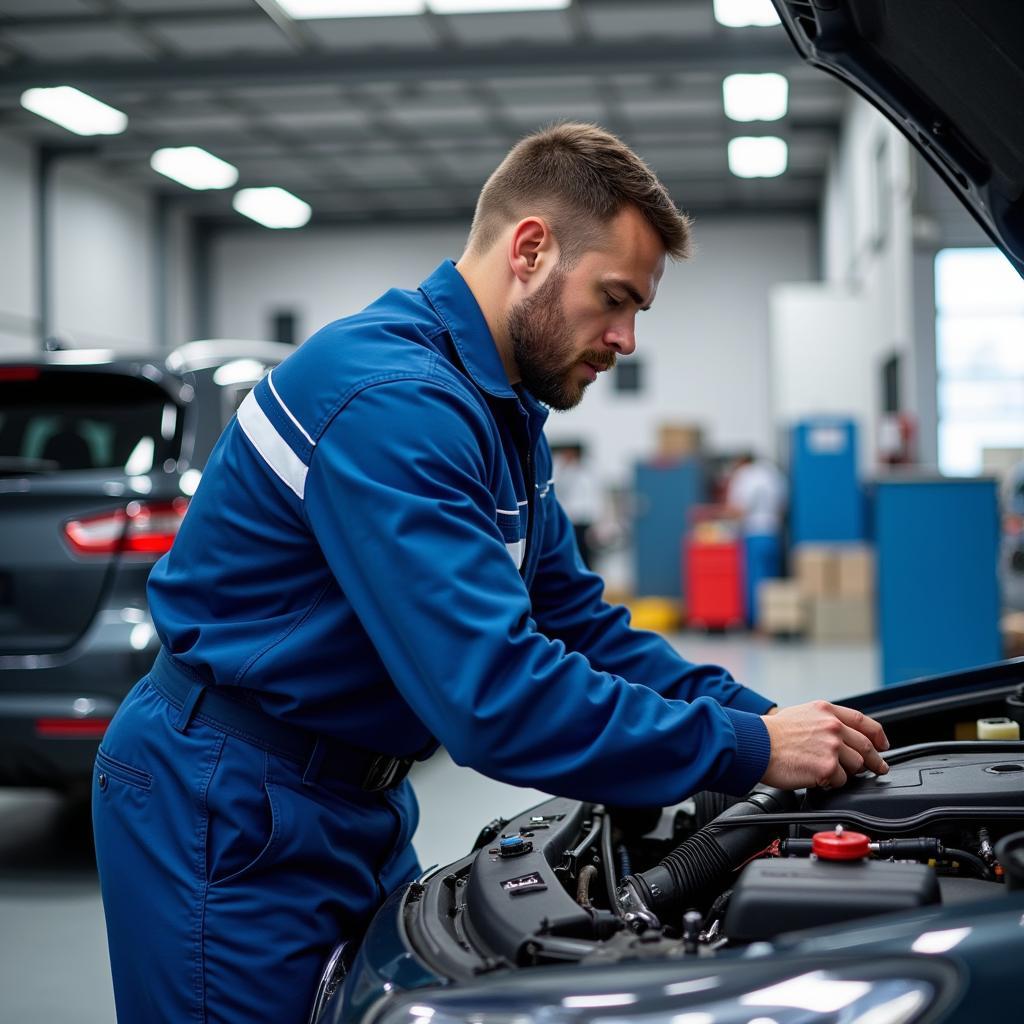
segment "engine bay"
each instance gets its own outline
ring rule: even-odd
[[[471,855],[411,887],[405,905],[406,931],[418,954],[449,977],[472,976],[498,969],[561,963],[603,963],[663,957],[713,956],[806,929],[836,926],[882,914],[999,898],[1018,885],[1024,825],[1024,741],[965,741],[913,743],[887,752],[888,776],[860,775],[841,788],[789,792],[758,786],[742,800],[705,792],[675,808],[615,808],[566,799],[552,799],[509,821],[495,820],[483,830]]]

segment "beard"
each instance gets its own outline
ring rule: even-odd
[[[522,383],[536,399],[555,410],[565,411],[578,405],[590,381],[579,379],[576,370],[583,363],[588,363],[598,369],[610,369],[615,363],[614,353],[590,349],[576,354],[573,335],[564,311],[563,296],[565,273],[556,267],[536,293],[512,307],[506,318],[506,329]]]

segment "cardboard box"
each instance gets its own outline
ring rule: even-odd
[[[657,443],[656,458],[664,460],[675,460],[692,457],[700,454],[703,446],[702,428],[698,425],[680,423],[676,424],[664,423],[657,427]]]
[[[1024,612],[1015,611],[1004,614],[1001,620],[1001,630],[1004,647],[1004,657],[1011,658],[1024,656]]]
[[[800,544],[793,551],[793,573],[803,592],[810,597],[817,598],[837,596],[839,591],[838,574],[838,565],[835,547],[815,544]]]
[[[849,545],[837,549],[837,596],[855,598],[871,598],[875,590],[875,558],[873,549],[867,545]]]
[[[874,635],[874,605],[871,599],[833,596],[816,598],[811,602],[810,617],[810,636],[816,643],[860,643],[870,641]]]
[[[759,584],[757,592],[758,612],[758,626],[761,631],[770,635],[788,635],[806,633],[808,626],[808,600],[797,582],[792,580],[766,579]]]

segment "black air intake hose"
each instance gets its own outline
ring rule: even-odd
[[[655,867],[625,879],[618,895],[621,912],[625,914],[632,912],[643,922],[654,925],[654,920],[677,919],[687,908],[696,907],[703,910],[718,896],[733,871],[771,842],[778,828],[751,826],[721,827],[720,823],[734,816],[764,813],[782,813],[796,809],[798,801],[794,792],[759,785],[744,799],[728,808],[669,854]]]
[[[701,828],[710,823],[728,808],[739,802],[744,798],[712,791],[701,791],[693,795],[695,809],[694,820],[697,828]]]

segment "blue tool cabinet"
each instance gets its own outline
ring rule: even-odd
[[[864,500],[858,477],[856,424],[850,419],[821,416],[799,422],[793,428],[791,441],[790,482],[790,526],[792,543],[816,542],[821,543],[859,541],[865,538]]]
[[[875,486],[875,527],[878,563],[879,626],[884,684],[891,684],[926,675],[954,671],[999,660],[1001,652],[999,591],[997,577],[999,531],[996,481],[989,479],[959,479],[903,475],[880,479]]]
[[[683,593],[683,540],[689,524],[689,514],[693,505],[703,503],[706,497],[706,483],[703,463],[698,459],[687,459],[677,462],[637,463],[635,477],[635,517],[634,530],[635,590],[638,595],[681,598]]]

